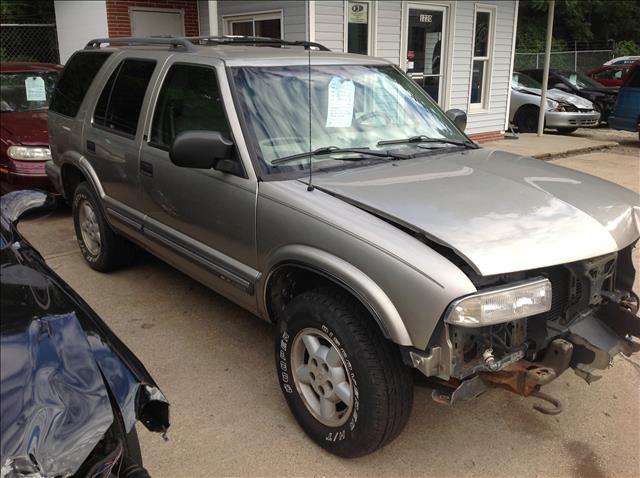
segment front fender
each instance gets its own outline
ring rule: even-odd
[[[366,274],[348,262],[334,255],[316,248],[299,244],[292,244],[280,248],[269,257],[267,265],[268,274],[262,284],[262,292],[259,297],[263,302],[262,308],[266,310],[266,292],[270,277],[281,267],[292,265],[311,270],[324,276],[349,290],[370,311],[380,327],[385,337],[400,345],[409,346],[413,345],[408,332],[397,310],[392,302],[382,289]]]

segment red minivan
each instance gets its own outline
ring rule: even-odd
[[[10,191],[27,188],[36,188],[55,191],[45,173],[45,162],[51,158],[48,142],[47,117],[48,105],[59,75],[63,67],[55,64],[29,63],[1,63],[0,68],[0,190],[2,194]]]

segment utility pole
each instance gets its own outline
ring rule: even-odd
[[[547,34],[546,38],[544,63],[543,70],[542,82],[541,99],[539,111],[537,136],[542,136],[543,134],[546,108],[546,99],[550,62],[550,58],[552,39],[555,4],[555,0],[550,0],[548,4]]]

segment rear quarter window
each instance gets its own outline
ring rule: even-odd
[[[151,77],[157,63],[153,60],[125,59],[115,70],[104,87],[95,109],[93,120],[94,124],[130,136],[135,136],[139,117],[142,105]]]
[[[71,117],[75,117],[79,109],[89,87],[100,69],[111,54],[110,52],[78,52],[71,57],[67,63],[60,79],[56,85],[50,106],[50,110],[65,116]]]

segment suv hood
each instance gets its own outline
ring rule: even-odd
[[[590,258],[620,250],[635,241],[640,234],[640,197],[631,191],[596,177],[527,157],[518,156],[505,152],[479,149],[437,155],[318,175],[314,176],[314,185],[321,190],[388,220],[421,233],[430,239],[452,249],[463,258],[482,276],[533,269]]]

